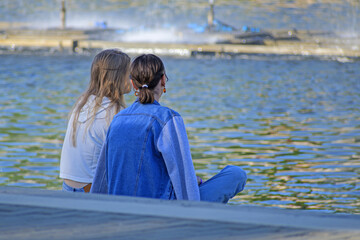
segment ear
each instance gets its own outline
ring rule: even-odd
[[[166,81],[166,79],[165,74],[164,74],[161,79],[161,86],[165,87]]]
[[[139,90],[138,89],[133,82],[132,78],[131,81],[132,85],[135,90]]]

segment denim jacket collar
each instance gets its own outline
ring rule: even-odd
[[[157,101],[155,99],[154,102],[151,104],[159,105],[161,104]],[[141,103],[139,101],[139,98],[137,98],[135,102]]]

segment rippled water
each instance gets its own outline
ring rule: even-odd
[[[360,62],[344,63],[311,59],[275,59],[268,57],[246,59],[194,58],[190,59],[164,58],[170,80],[162,103],[180,112],[186,123],[196,170],[198,174],[207,179],[228,164],[238,165],[245,169],[249,177],[246,189],[230,203],[272,206],[334,212],[360,213]],[[0,55],[0,185],[61,189],[61,182],[58,177],[60,152],[65,132],[68,112],[78,96],[87,85],[92,56],[48,56]],[[130,95],[126,98],[129,104],[135,99]]]

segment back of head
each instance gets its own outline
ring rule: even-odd
[[[154,93],[153,91],[165,73],[164,65],[160,58],[152,54],[144,54],[139,56],[135,59],[131,65],[131,71],[130,69],[131,78],[134,84],[140,91],[139,97],[139,101],[144,104],[147,103],[153,103],[155,99],[154,98]]]
[[[130,92],[131,88],[128,78],[129,74],[130,63],[130,59],[128,55],[120,51],[113,49],[109,49],[101,52],[97,54],[94,58],[91,68],[91,78],[89,87],[87,93],[90,95],[94,95],[99,98],[106,97],[110,99],[111,101],[118,102],[123,94]]]
[[[92,120],[88,122],[88,126],[94,121],[96,113],[101,106],[104,97],[107,97],[110,101],[110,105],[107,109],[107,117],[110,121],[112,118],[110,111],[115,108],[115,114],[120,111],[121,107],[125,107],[124,94],[131,92],[131,85],[129,80],[130,62],[130,57],[126,54],[118,50],[113,49],[109,49],[100,52],[94,57],[91,68],[91,73],[90,82],[88,88],[77,101],[74,107],[73,132],[72,138],[74,147],[75,146],[76,132],[76,127],[80,112],[88,100],[90,96],[95,96],[95,103],[93,109],[91,110],[92,114]]]

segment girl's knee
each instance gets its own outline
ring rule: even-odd
[[[247,179],[247,175],[245,171],[241,168],[237,166],[230,165],[225,168],[224,169],[230,177],[232,186],[233,186],[234,196],[238,193],[244,190],[246,183]]]
[[[233,177],[234,181],[246,182],[247,178],[247,175],[245,171],[241,168],[237,166],[229,165],[224,168],[224,170],[225,170]]]

